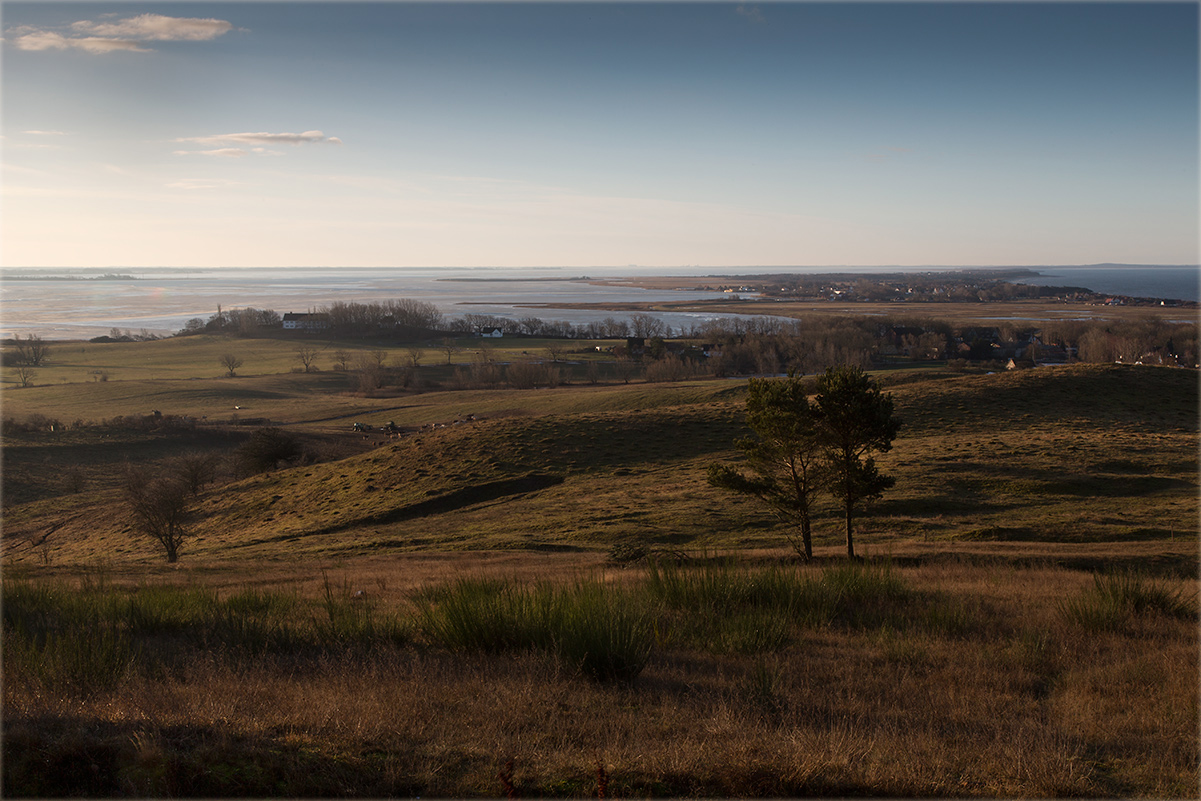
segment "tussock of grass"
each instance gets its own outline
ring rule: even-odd
[[[1074,597],[1061,602],[1060,609],[1065,617],[1090,631],[1118,630],[1132,627],[1138,618],[1157,615],[1186,620],[1198,617],[1196,597],[1185,596],[1183,589],[1172,589],[1163,582],[1129,571],[1099,574],[1095,575],[1093,585]]]
[[[582,581],[567,587],[556,587],[544,583],[531,586],[508,580],[463,579],[419,596],[420,612],[424,632],[433,641],[447,648],[493,652],[530,649],[551,653],[564,664],[598,680],[632,680],[642,672],[650,656],[654,635],[654,616],[629,592],[594,581]]]
[[[328,587],[319,612],[309,612],[294,596],[246,589],[221,599],[213,590],[197,587],[144,586],[128,591],[101,583],[86,582],[79,589],[65,584],[9,579],[3,585],[5,667],[23,675],[49,691],[91,695],[114,687],[131,674],[151,673],[162,667],[179,667],[195,650],[249,657],[315,651],[319,652],[384,642],[403,644],[409,638],[409,629],[393,614],[376,614],[370,602],[358,602]]]

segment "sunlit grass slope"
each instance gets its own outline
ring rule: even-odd
[[[705,469],[712,461],[737,461],[733,440],[742,435],[742,381],[707,381],[684,384],[562,387],[555,390],[427,393],[399,399],[386,415],[404,427],[444,422],[348,459],[296,467],[212,487],[199,497],[194,539],[186,546],[184,559],[249,559],[441,549],[607,549],[622,542],[674,549],[782,545],[784,532],[772,516],[753,502],[715,490],[705,483]],[[869,553],[882,553],[909,543],[1137,543],[1181,543],[1176,550],[1194,551],[1197,516],[1197,381],[1189,371],[1115,366],[1080,366],[994,375],[888,379],[904,426],[892,452],[880,456],[881,465],[898,483],[860,519],[861,541]],[[48,557],[66,562],[101,559],[158,560],[151,545],[130,533],[115,488],[102,488],[8,508],[5,537],[37,539],[50,530]],[[329,405],[343,398],[296,392],[292,419],[299,425],[332,425]],[[833,553],[842,537],[837,512],[826,502],[819,508],[817,544]],[[283,395],[293,381],[311,377],[283,375],[273,385]]]

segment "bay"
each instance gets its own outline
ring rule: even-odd
[[[667,268],[630,266],[623,268],[598,268],[595,272],[579,268],[311,268],[111,269],[113,273],[132,275],[137,280],[92,280],[97,273],[65,269],[54,274],[73,276],[81,280],[0,280],[0,336],[36,334],[48,339],[84,339],[109,333],[112,328],[165,335],[180,330],[190,318],[206,319],[220,308],[269,308],[281,313],[310,311],[333,302],[365,302],[401,298],[430,302],[448,317],[474,313],[568,321],[577,325],[609,317],[628,319],[629,313],[552,308],[561,303],[627,303],[715,298],[722,293],[696,290],[658,290],[590,284],[583,277],[610,278],[655,275],[734,279],[740,276],[773,273],[872,273],[925,272],[965,268],[943,267],[740,267],[727,270],[689,266]],[[1104,293],[1201,301],[1201,272],[1196,267],[1149,265],[1098,265],[1032,268],[1039,274],[1020,279],[1020,283],[1081,286]],[[679,329],[713,316],[699,313],[655,313],[668,324]],[[545,304],[551,308],[527,308],[531,304]],[[8,276],[22,274],[9,267]]]

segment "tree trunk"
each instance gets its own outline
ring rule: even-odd
[[[853,502],[850,491],[848,491],[844,500],[845,522],[846,539],[847,555],[849,559],[855,559],[853,540],[852,522],[853,512]]]

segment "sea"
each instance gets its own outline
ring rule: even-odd
[[[0,337],[34,334],[50,340],[85,339],[110,333],[111,329],[165,335],[181,330],[190,318],[206,319],[218,310],[250,307],[272,309],[279,313],[312,311],[336,301],[359,302],[406,298],[432,303],[449,318],[471,313],[568,321],[576,325],[609,317],[628,319],[630,313],[554,308],[563,303],[625,303],[690,300],[723,297],[717,290],[657,290],[589,283],[589,279],[616,279],[653,275],[702,277],[698,284],[733,283],[740,276],[770,273],[839,273],[927,272],[965,268],[947,267],[741,267],[737,268],[643,267],[632,265],[622,268],[543,267],[539,268],[112,268],[105,270],[23,270],[7,267],[0,274]],[[1080,286],[1102,293],[1201,301],[1201,270],[1194,266],[1104,265],[1083,267],[1037,267],[1022,283]],[[667,325],[684,329],[714,315],[699,313],[656,313]],[[133,276],[131,280],[97,279],[103,273]],[[36,275],[35,281],[14,277]]]

